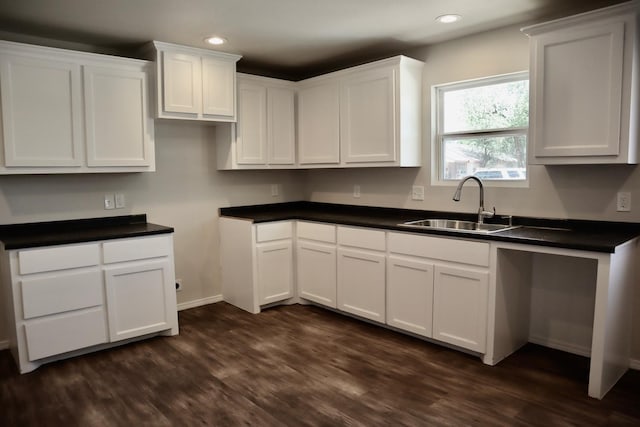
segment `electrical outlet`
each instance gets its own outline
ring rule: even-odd
[[[114,194],[105,194],[104,197],[104,209],[109,210],[114,209],[115,207],[115,201]]]
[[[425,188],[426,187],[422,186],[414,185],[412,188],[412,200],[416,200],[423,201],[425,196],[424,194]]]
[[[279,194],[279,188],[278,184],[271,184],[271,196],[274,197],[278,196]]]
[[[620,212],[627,212],[631,211],[631,193],[629,192],[618,192],[617,195],[617,211]]]
[[[176,279],[175,284],[176,292],[181,291],[182,289],[182,279]]]
[[[360,189],[360,185],[355,184],[353,188],[353,197],[356,198],[360,198],[361,194]]]
[[[115,203],[115,208],[118,209],[124,208],[126,205],[125,197],[123,193],[117,193],[114,195]]]

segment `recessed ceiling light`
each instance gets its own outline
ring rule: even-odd
[[[225,38],[218,36],[210,36],[212,37],[208,37],[204,40],[209,44],[214,45],[220,45],[225,44],[227,40]]]
[[[456,22],[462,19],[463,18],[459,15],[453,14],[447,14],[439,16],[436,19],[437,22],[447,24]]]

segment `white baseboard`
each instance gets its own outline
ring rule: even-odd
[[[630,369],[639,370],[640,370],[640,359],[631,359],[630,362]]]
[[[184,310],[201,306],[215,303],[223,301],[223,297],[220,293],[220,295],[216,295],[196,300],[189,301],[177,304],[178,311]]]
[[[529,336],[528,341],[535,344],[554,349],[563,351],[581,356],[590,357],[590,348],[562,341],[555,340],[545,337],[533,336]]]
[[[4,350],[9,348],[9,341],[7,340],[0,340],[0,350]]]

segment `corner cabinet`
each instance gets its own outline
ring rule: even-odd
[[[530,164],[637,164],[638,160],[640,95],[637,88],[640,84],[640,65],[638,61],[638,50],[640,46],[638,27],[638,2],[631,2],[525,28],[521,30],[530,36],[531,55],[530,86],[530,138],[531,144]]]
[[[156,113],[158,118],[226,122],[236,122],[236,63],[242,56],[154,41],[153,45],[157,70],[157,108]]]
[[[295,167],[295,91],[293,82],[238,73],[238,122],[233,124],[221,124],[216,127],[216,141],[218,164],[218,169],[248,169],[271,168],[281,169]]]
[[[5,306],[9,329],[9,347],[22,373],[32,371],[44,363],[110,347],[129,339],[137,339],[151,334],[178,335],[178,324],[173,257],[173,243],[171,234],[158,235],[74,244],[0,251],[0,258]]]
[[[149,75],[151,62],[10,42],[0,41],[0,74],[2,146],[0,153],[0,174],[71,173],[104,172],[135,172],[155,170],[154,125],[149,106]]]
[[[252,313],[259,313],[262,307],[273,303],[287,300],[294,297],[293,239],[294,233],[294,223],[290,221],[271,222],[262,224],[254,224],[250,221],[224,217],[219,219],[221,251],[221,275],[224,300],[229,303]]]
[[[398,56],[299,82],[298,97],[298,116],[299,124],[298,143],[300,155],[299,163],[301,167],[342,167],[421,166],[421,118],[422,72],[424,63],[404,56]]]

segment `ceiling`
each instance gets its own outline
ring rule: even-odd
[[[0,35],[7,39],[16,34],[92,45],[102,49],[130,54],[146,42],[154,40],[207,48],[202,39],[214,33],[229,40],[224,47],[214,49],[244,55],[237,68],[247,71],[253,70],[276,76],[298,78],[394,54],[402,53],[414,48],[508,25],[541,21],[620,2],[618,0],[294,0],[0,0]],[[462,21],[447,25],[436,23],[435,17],[447,13],[462,15]]]

